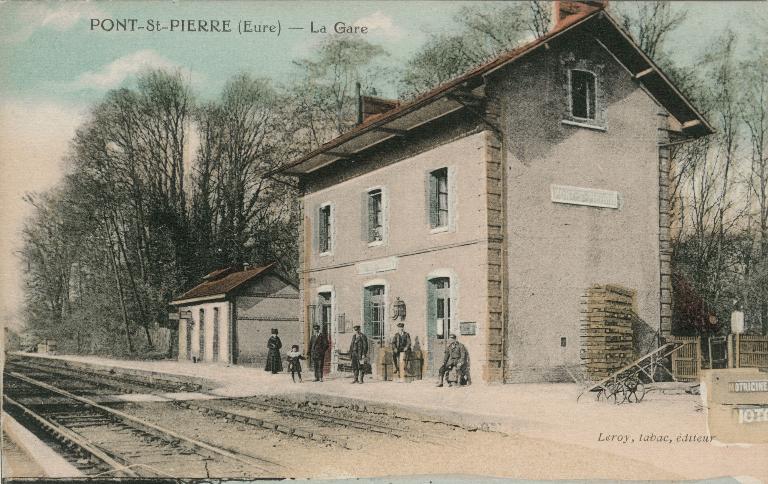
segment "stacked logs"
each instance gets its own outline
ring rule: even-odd
[[[635,291],[618,285],[592,285],[582,297],[581,308],[581,357],[584,373],[589,379],[596,380],[604,378],[632,361],[634,357],[632,323]]]

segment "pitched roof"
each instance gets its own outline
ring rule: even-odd
[[[204,298],[208,298],[216,296],[223,296],[252,280],[269,272],[275,267],[275,262],[266,266],[253,268],[245,270],[240,270],[231,267],[217,270],[214,271],[204,277],[204,282],[194,287],[177,298],[171,304],[178,304],[193,299]]]
[[[439,115],[422,120],[416,119],[416,125],[409,128],[399,127],[393,128],[391,124],[414,113],[460,89],[472,89],[484,83],[483,77],[500,68],[520,59],[566,33],[588,23],[595,22],[593,33],[601,44],[645,87],[648,92],[676,118],[693,138],[713,133],[714,130],[704,117],[678,89],[650,58],[643,52],[628,33],[603,8],[574,15],[563,20],[550,32],[528,43],[502,54],[486,63],[480,65],[460,76],[444,83],[429,91],[384,113],[372,117],[296,160],[268,173],[306,173],[339,160],[350,158],[348,154],[331,151],[379,130],[380,137],[370,136],[360,143],[361,147],[350,146],[351,151],[361,151],[434,119]],[[457,107],[444,106],[444,114],[457,110],[465,106],[459,102]]]

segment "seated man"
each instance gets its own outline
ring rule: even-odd
[[[437,387],[442,387],[444,378],[447,372],[455,369],[457,374],[456,381],[457,385],[461,381],[467,369],[468,354],[465,346],[458,342],[455,334],[451,334],[449,338],[450,341],[445,351],[443,364],[439,370],[440,381]],[[449,378],[448,387],[453,386],[453,381]]]

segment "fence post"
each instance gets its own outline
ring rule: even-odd
[[[734,349],[734,341],[735,335],[730,333],[727,337],[727,368],[735,368],[734,363],[733,353]]]
[[[701,336],[696,336],[695,342],[696,350],[696,376],[700,378],[700,371],[702,367],[702,361],[701,340]]]
[[[739,369],[740,365],[740,354],[741,350],[740,345],[740,333],[736,333],[735,336],[735,355],[734,361],[735,359],[735,363],[734,367]]]

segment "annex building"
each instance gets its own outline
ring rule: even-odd
[[[633,294],[632,310],[651,333],[671,334],[671,296],[668,197],[670,143],[707,135],[713,131],[706,120],[598,2],[556,2],[557,23],[550,33],[491,61],[406,103],[372,99],[365,107],[369,114],[360,125],[278,170],[299,178],[303,224],[300,231],[300,317],[306,340],[312,320],[322,322],[335,350],[347,351],[354,324],[361,324],[376,349],[386,345],[401,320],[424,356],[426,376],[437,373],[448,335],[455,332],[470,352],[473,378],[493,382],[555,381],[568,378],[565,368],[580,366],[580,309],[587,290],[596,285],[618,285]],[[392,320],[405,305],[406,319]]]
[[[215,270],[204,277],[200,283],[170,303],[179,309],[178,342],[178,360],[189,360],[259,366],[266,362],[267,344],[272,327],[278,329],[282,341],[288,345],[303,342],[303,331],[299,321],[299,294],[296,285],[278,273],[274,264],[260,267],[252,267],[246,264]]]

